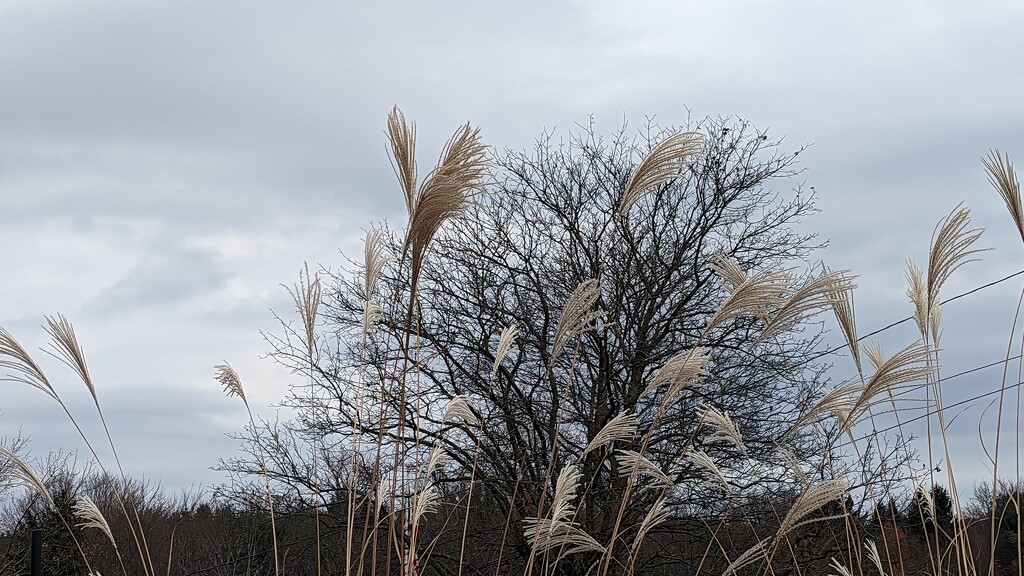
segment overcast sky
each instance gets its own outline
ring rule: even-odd
[[[64,313],[77,328],[126,469],[175,489],[224,480],[208,468],[238,449],[224,434],[242,429],[246,416],[238,399],[226,399],[213,379],[213,365],[227,359],[240,372],[253,406],[267,418],[295,379],[273,365],[259,331],[276,329],[271,309],[289,315],[291,303],[281,284],[293,284],[304,261],[335,268],[345,263],[339,251],[356,256],[365,228],[384,219],[400,226],[405,209],[384,151],[386,113],[396,103],[418,124],[421,158],[433,158],[456,126],[468,120],[481,127],[485,142],[499,148],[527,148],[545,129],[561,136],[593,114],[599,131],[610,134],[626,119],[638,126],[649,115],[665,127],[708,115],[737,115],[781,137],[790,151],[808,143],[799,179],[777,184],[783,193],[801,183],[818,191],[821,212],[801,225],[832,241],[822,256],[832,268],[851,268],[860,275],[857,306],[862,334],[909,314],[903,271],[906,257],[923,262],[934,222],[964,200],[994,251],[953,277],[945,292],[950,296],[1024,268],[1021,246],[1001,201],[986,182],[979,158],[993,146],[1024,163],[1024,4],[1011,2],[514,2],[311,2],[286,4],[257,1],[83,2],[0,0],[0,324],[32,348],[44,345],[43,314]],[[945,309],[945,373],[1002,359],[1022,278],[952,303]],[[33,455],[81,445],[57,406],[35,390],[4,382],[0,396],[0,436],[28,435]],[[955,420],[958,470],[971,480],[988,474],[978,456],[977,427],[985,400]],[[68,371],[45,359],[61,395],[91,427],[88,393]],[[947,403],[998,387],[1000,371],[990,369],[948,382]],[[914,338],[907,325],[884,335],[890,350]],[[849,376],[852,368],[840,357],[834,377]]]

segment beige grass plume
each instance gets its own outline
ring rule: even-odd
[[[429,244],[444,221],[462,212],[466,206],[471,192],[480,188],[487,169],[485,156],[486,148],[480,141],[479,132],[468,123],[458,129],[445,146],[438,164],[426,178],[415,193],[411,193],[404,175],[408,172],[403,169],[399,177],[406,194],[407,205],[409,209],[409,222],[405,245],[411,256],[413,281],[417,280]],[[389,133],[395,149],[394,136]]]
[[[415,123],[407,124],[404,115],[398,107],[394,106],[388,116],[387,124],[388,136],[390,144],[389,157],[404,194],[409,214],[413,212],[416,198],[417,170],[415,154],[416,140],[416,134]]]
[[[73,514],[83,522],[75,525],[84,528],[92,528],[99,529],[113,545],[116,549],[117,545],[107,521],[97,506],[91,498],[87,496],[83,496],[77,500],[73,507]]]
[[[615,453],[618,464],[618,470],[621,475],[628,476],[636,471],[637,474],[650,477],[658,481],[659,484],[654,488],[671,488],[674,484],[671,478],[659,467],[645,456],[637,451],[624,449],[619,449]]]
[[[298,283],[288,290],[293,299],[295,305],[303,324],[303,332],[308,355],[312,358],[316,343],[316,335],[315,328],[318,311],[322,301],[321,282],[317,274],[310,275],[308,264],[304,265],[304,270],[300,272]]]
[[[710,331],[729,320],[746,315],[756,315],[766,324],[770,322],[768,311],[783,306],[785,295],[790,293],[792,280],[784,270],[768,267],[749,276],[743,276],[737,264],[724,254],[719,254],[712,266],[715,273],[727,281],[731,286],[728,296],[723,299],[715,313],[709,321],[705,330]],[[741,277],[745,278],[741,283],[735,284]]]
[[[719,483],[728,491],[732,491],[732,488],[727,479],[712,458],[706,452],[696,449],[689,449],[684,456],[684,459],[702,468],[713,475]]]
[[[52,398],[59,401],[57,394],[40,367],[31,356],[11,334],[5,329],[0,326],[0,369],[9,370],[9,372],[0,379],[23,383],[38,389]]]
[[[381,318],[381,307],[372,299],[370,300],[365,300],[361,324],[364,333],[369,334],[374,332]]]
[[[575,513],[573,502],[576,496],[581,475],[576,465],[568,465],[562,469],[557,480],[553,502],[549,517],[540,519],[533,517],[524,518],[524,534],[535,553],[543,553],[557,548],[560,552],[554,561],[559,561],[566,555],[590,551],[603,552],[604,548],[593,538],[571,520]]]
[[[905,273],[908,285],[906,293],[911,302],[914,306],[914,312],[913,317],[920,334],[924,335],[929,332],[928,326],[930,318],[928,289],[923,270],[912,260],[907,259],[907,269]]]
[[[372,297],[375,285],[382,273],[385,265],[389,259],[387,248],[383,241],[381,230],[374,229],[367,233],[364,242],[364,299],[371,299]]]
[[[698,410],[698,417],[703,424],[710,426],[715,429],[715,433],[705,441],[710,444],[717,443],[724,443],[731,444],[737,448],[742,454],[746,455],[747,451],[739,428],[727,413],[719,410],[709,404],[704,404]]]
[[[649,394],[662,386],[668,386],[663,402],[666,403],[684,388],[700,386],[708,375],[704,367],[711,361],[710,350],[704,347],[697,347],[679,353],[668,360],[654,375],[644,390],[643,395]]]
[[[466,395],[460,394],[451,399],[446,408],[442,418],[442,422],[449,423],[460,417],[465,423],[476,425],[480,425],[480,420],[473,411]]]
[[[829,567],[839,573],[837,574],[830,574],[827,576],[853,576],[851,570],[841,563],[834,557],[831,557]]]
[[[767,547],[772,541],[773,537],[768,537],[761,540],[746,550],[731,562],[722,573],[722,576],[731,576],[738,573],[738,571],[759,559],[767,559]]]
[[[600,295],[600,282],[595,279],[589,279],[580,283],[568,298],[563,307],[555,333],[551,356],[549,363],[553,365],[570,340],[594,328],[594,322],[604,315],[603,311],[593,309]]]
[[[0,445],[0,458],[5,459],[12,464],[10,471],[14,478],[20,481],[37,492],[41,496],[53,507],[54,502],[49,492],[43,482],[31,467],[19,456],[13,451],[6,446]]]
[[[881,576],[888,576],[885,570],[878,550],[875,542],[871,540],[864,541],[864,547],[868,557],[875,566]]]
[[[823,310],[832,308],[837,294],[849,291],[854,288],[853,279],[848,270],[833,271],[826,268],[823,272],[792,292],[782,306],[772,312],[769,320],[758,337],[758,341],[770,338],[794,328],[805,320]]]
[[[225,363],[214,366],[216,371],[215,378],[224,388],[225,393],[228,397],[237,396],[247,405],[248,405],[240,378],[236,371],[225,361]]]
[[[87,387],[94,401],[98,406],[98,397],[85,360],[84,352],[77,339],[73,326],[63,315],[45,317],[47,323],[45,330],[51,337],[50,346],[53,350],[50,354],[75,371],[79,377]]]
[[[672,515],[670,510],[666,505],[666,501],[667,495],[662,494],[645,516],[638,529],[631,548],[631,554],[635,557],[641,543],[652,529],[670,519]]]
[[[846,495],[846,485],[841,479],[828,479],[807,488],[797,499],[790,510],[781,522],[776,534],[776,538],[781,538],[797,527],[814,522],[841,517],[836,516],[808,518],[814,513],[830,502],[840,501]]]
[[[829,297],[834,315],[846,342],[858,373],[863,373],[859,344],[857,334],[855,310],[853,296],[853,287],[837,287]]]
[[[927,292],[930,306],[938,304],[940,290],[950,275],[960,267],[978,259],[970,257],[985,250],[971,248],[984,232],[980,228],[968,229],[970,222],[970,210],[960,204],[938,223],[933,233],[927,271]]]
[[[636,433],[637,425],[637,418],[636,414],[630,411],[626,411],[617,415],[607,422],[588,444],[582,454],[585,455],[603,446],[619,441],[625,441],[633,438]]]
[[[991,150],[988,156],[983,159],[983,164],[988,175],[989,181],[1002,197],[1011,216],[1021,236],[1022,241],[1024,241],[1024,209],[1022,205],[1019,182],[1016,176],[1013,165],[1008,156],[998,150]]]
[[[510,324],[503,329],[500,336],[490,374],[492,378],[496,373],[500,365],[511,349],[518,336],[518,328],[515,324]]]
[[[619,208],[619,213],[625,215],[647,190],[680,176],[686,160],[701,153],[703,146],[703,136],[694,132],[679,132],[670,135],[654,146],[633,172],[625,188]]]

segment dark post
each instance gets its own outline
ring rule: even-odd
[[[42,576],[42,529],[33,529],[31,535],[30,576]]]

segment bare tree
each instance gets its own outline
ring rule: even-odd
[[[745,272],[783,263],[810,270],[816,235],[797,231],[797,223],[815,212],[813,190],[776,191],[773,186],[792,187],[801,148],[786,153],[780,141],[740,120],[708,118],[689,128],[704,135],[704,150],[675,177],[653,187],[626,212],[619,213],[625,188],[638,161],[670,132],[649,126],[633,138],[625,127],[607,140],[589,126],[562,143],[544,135],[533,150],[496,153],[489,183],[461,215],[441,228],[419,272],[412,323],[406,318],[411,286],[402,238],[383,229],[382,239],[393,256],[376,283],[380,317],[373,332],[365,333],[366,287],[360,274],[328,271],[315,351],[300,330],[284,320],[282,332],[270,337],[275,359],[312,379],[317,393],[298,386],[285,402],[301,415],[283,431],[272,426],[255,435],[284,467],[277,471],[297,497],[331,503],[307,478],[309,449],[292,449],[304,439],[361,452],[406,450],[423,458],[433,447],[442,447],[453,460],[443,475],[454,493],[465,497],[473,480],[473,505],[493,512],[472,517],[474,528],[504,539],[502,550],[506,561],[524,562],[530,550],[521,522],[551,504],[554,480],[567,463],[579,462],[582,477],[575,521],[600,543],[610,539],[629,474],[619,471],[625,450],[637,450],[638,438],[584,452],[605,425],[621,414],[635,414],[640,430],[648,431],[661,398],[647,392],[655,373],[680,352],[700,345],[711,350],[706,383],[678,396],[651,430],[645,455],[664,473],[669,489],[633,491],[621,525],[636,526],[663,492],[676,514],[705,514],[736,507],[735,494],[763,494],[793,486],[777,455],[780,438],[805,466],[821,465],[825,457],[806,435],[785,435],[807,402],[821,391],[824,366],[816,360],[821,326],[805,324],[765,339],[755,318],[738,318],[708,331],[707,324],[728,289],[711,265],[717,254],[729,255]],[[595,309],[603,312],[565,338],[557,332],[565,304],[578,286],[597,280]],[[721,442],[700,417],[708,407],[733,418],[744,446]],[[714,456],[725,484],[708,482],[706,470],[680,454],[681,447],[693,445]],[[458,426],[442,418],[449,401],[464,394],[480,424]],[[225,468],[244,473],[255,470],[254,459],[226,461]],[[501,354],[499,340],[507,326],[518,335]],[[479,557],[481,571],[494,573],[499,557]],[[323,450],[324,470],[344,469]],[[390,392],[398,380],[408,383],[408,396]],[[360,475],[360,491],[369,492],[375,481]],[[346,480],[342,470],[333,485],[335,495]]]

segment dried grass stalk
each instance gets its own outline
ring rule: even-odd
[[[583,456],[603,446],[619,441],[625,441],[631,439],[635,435],[637,427],[637,417],[635,413],[627,411],[619,414],[607,422],[588,444],[583,452]]]
[[[11,371],[1,379],[5,380],[23,383],[38,389],[55,400],[59,400],[58,396],[42,370],[32,357],[6,329],[0,327],[0,368]]]
[[[1022,241],[1024,241],[1024,209],[1022,205],[1019,182],[1016,176],[1013,165],[1008,156],[998,150],[991,150],[986,158],[983,158],[983,164],[988,175],[989,181],[1002,197],[1011,216],[1020,234]]]
[[[508,324],[503,330],[500,336],[490,374],[492,378],[496,373],[500,365],[511,349],[518,335],[518,330],[517,326],[513,324]]]
[[[625,188],[619,208],[620,214],[625,215],[629,210],[642,196],[645,191],[676,178],[680,176],[686,160],[701,153],[703,146],[703,136],[694,132],[680,132],[672,134],[654,146],[633,172]]]
[[[594,328],[594,322],[604,315],[603,311],[593,309],[600,295],[600,285],[597,279],[589,279],[580,283],[568,298],[562,310],[555,333],[550,362],[552,366],[570,340]]]

